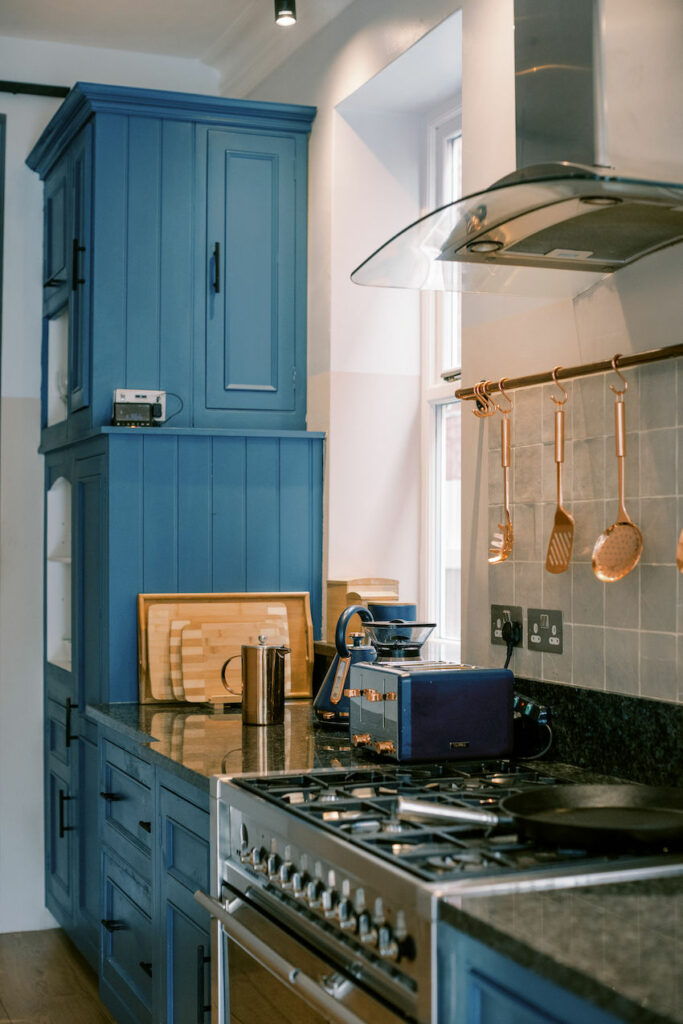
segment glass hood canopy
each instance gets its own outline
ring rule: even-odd
[[[602,278],[650,254],[683,241],[683,185],[620,177],[609,170],[562,162],[530,166],[505,177],[486,190],[465,197],[429,213],[394,236],[353,271],[351,278],[356,284],[427,290],[505,294],[531,297],[570,298],[582,293]]]

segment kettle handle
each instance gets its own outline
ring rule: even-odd
[[[363,622],[370,622],[374,621],[373,616],[367,608],[361,605],[353,605],[346,608],[341,614],[337,623],[335,637],[335,643],[337,652],[340,657],[345,658],[350,657],[350,652],[346,643],[346,632],[349,623],[354,614],[358,614]]]
[[[225,675],[227,667],[231,661],[237,658],[241,658],[242,656],[241,653],[232,656],[227,659],[224,663],[221,669],[221,679],[225,689],[231,694],[235,696],[241,696],[236,691],[232,690],[228,684]]]

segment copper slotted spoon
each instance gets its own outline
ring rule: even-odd
[[[624,503],[625,487],[624,477],[625,443],[625,412],[623,396],[628,388],[628,383],[618,369],[616,364],[621,355],[617,354],[612,361],[613,368],[624,383],[624,387],[621,391],[612,385],[609,386],[616,396],[615,409],[615,434],[618,471],[618,490],[619,508],[616,522],[606,528],[594,545],[592,556],[593,571],[597,578],[604,582],[614,582],[620,580],[635,568],[641,556],[643,544],[641,532],[627,514]]]
[[[564,406],[568,397],[566,389],[557,381],[557,373],[563,367],[557,366],[553,371],[553,380],[565,397],[559,399],[553,395],[549,396],[556,405],[555,418],[555,460],[557,468],[557,504],[553,526],[548,545],[546,560],[546,570],[551,573],[558,574],[565,572],[569,566],[573,546],[574,532],[574,518],[563,506],[563,491],[562,487],[563,477],[564,447]]]
[[[510,420],[509,415],[513,404],[503,387],[506,378],[502,378],[498,385],[501,393],[509,403],[508,407],[504,408],[494,401],[495,406],[501,414],[501,463],[503,471],[505,522],[497,524],[500,531],[495,533],[490,543],[488,559],[489,564],[497,564],[507,559],[512,552],[514,535],[510,512],[510,500],[509,471],[511,462],[510,445]]]
[[[681,530],[677,546],[676,558],[676,562],[677,566],[679,572],[683,573],[683,530]]]

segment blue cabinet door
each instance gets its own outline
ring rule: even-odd
[[[73,926],[74,902],[73,896],[75,817],[75,806],[69,774],[48,758],[46,770],[45,816],[46,872],[46,905],[66,929]]]
[[[78,826],[77,824],[74,887],[74,928],[71,937],[95,971],[99,965],[100,912],[100,855],[97,825],[99,793],[98,776],[98,751],[96,739],[81,734],[75,743],[78,800],[77,805]],[[81,719],[79,729],[86,731],[85,721]]]
[[[70,261],[68,278],[69,298],[69,412],[74,413],[88,406],[90,399],[90,346],[91,342],[90,319],[91,202],[92,126],[87,124],[72,144],[70,152],[71,172],[71,237],[67,239]]]
[[[152,921],[152,892],[150,883],[137,877],[123,862],[118,862],[105,851],[102,858],[103,868],[102,931],[100,977],[102,999],[121,1024],[146,1024],[152,1020],[154,963],[154,943]]]
[[[68,300],[68,290],[69,286],[67,260],[67,250],[71,210],[70,177],[71,164],[68,154],[59,160],[45,181],[44,196],[43,296],[43,311],[46,316],[53,316]]]
[[[103,454],[77,459],[75,463],[75,486],[73,495],[75,519],[74,527],[75,545],[75,626],[74,631],[79,699],[80,706],[84,708],[89,703],[96,703],[103,698],[104,653],[107,635],[104,618],[104,606],[107,576],[106,561],[106,523],[107,481],[106,458]]]

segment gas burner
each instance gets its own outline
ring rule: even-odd
[[[480,867],[487,863],[486,859],[482,856],[481,852],[476,850],[468,850],[453,854],[449,854],[442,856],[430,857],[425,860],[429,867],[434,868],[438,871],[449,872],[457,872]]]

